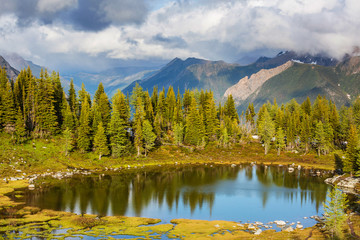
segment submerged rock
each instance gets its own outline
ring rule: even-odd
[[[274,221],[275,224],[279,226],[283,226],[286,225],[286,222],[281,220],[278,220]]]
[[[257,235],[261,234],[262,230],[261,229],[257,229],[254,233],[256,235]]]
[[[283,229],[283,231],[291,232],[294,231],[293,227],[289,226],[289,227]]]

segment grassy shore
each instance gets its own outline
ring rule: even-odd
[[[137,236],[141,239],[159,238],[164,235],[170,238],[193,239],[325,239],[329,236],[322,229],[317,226],[291,232],[276,232],[272,230],[263,231],[260,235],[255,235],[247,230],[247,225],[242,225],[235,222],[225,221],[212,221],[175,219],[166,224],[157,219],[122,217],[104,217],[100,219],[94,215],[78,215],[71,213],[59,212],[31,207],[27,207],[20,202],[11,200],[8,194],[19,195],[23,194],[16,189],[27,187],[29,183],[24,180],[7,182],[0,181],[0,234],[10,239],[16,237],[23,239],[33,236],[62,239],[67,237],[82,236],[103,237],[121,235]],[[187,147],[169,146],[162,146],[152,151],[148,157],[141,157],[137,158],[133,156],[117,159],[110,157],[103,157],[100,161],[97,155],[90,153],[73,152],[66,157],[62,148],[64,142],[59,138],[44,140],[39,139],[16,146],[6,135],[0,135],[1,146],[0,151],[0,160],[1,164],[0,177],[5,178],[19,176],[26,176],[36,173],[62,171],[69,168],[86,169],[100,172],[109,169],[131,166],[144,166],[174,164],[197,164],[201,163],[226,164],[235,164],[255,162],[265,164],[300,165],[304,168],[311,168],[329,170],[333,170],[335,166],[333,154],[319,157],[314,153],[305,154],[294,152],[282,152],[279,157],[274,149],[268,154],[264,155],[263,149],[260,143],[239,144],[226,148],[219,148],[214,145],[209,145],[204,149],[196,149]],[[355,239],[360,235],[360,216],[353,213],[344,229],[344,238]],[[59,233],[53,233],[55,229],[64,229]],[[41,233],[37,230],[41,228]]]
[[[26,174],[41,173],[48,171],[60,171],[69,168],[75,168],[101,171],[107,168],[117,168],[127,166],[139,166],[158,165],[180,163],[222,163],[226,164],[239,163],[247,163],[254,162],[266,164],[281,164],[285,165],[294,163],[303,167],[328,170],[333,170],[335,167],[333,154],[318,157],[314,151],[305,155],[301,153],[286,151],[277,156],[277,151],[273,148],[266,156],[260,143],[256,142],[245,144],[239,144],[233,145],[227,148],[219,148],[214,145],[209,145],[204,149],[197,149],[189,147],[182,147],[167,145],[156,148],[150,153],[148,157],[140,157],[130,156],[122,158],[115,158],[104,156],[100,161],[97,155],[92,152],[85,153],[81,153],[77,151],[72,152],[69,156],[65,156],[63,146],[63,141],[60,137],[48,140],[42,139],[33,140],[23,144],[17,145],[6,135],[0,135],[0,161],[1,165],[0,172],[0,177],[4,177],[17,176]]]

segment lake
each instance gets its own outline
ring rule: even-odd
[[[205,220],[226,220],[248,222],[260,221],[264,223],[276,220],[282,220],[292,222],[300,221],[304,227],[315,225],[315,221],[309,217],[315,215],[321,215],[323,211],[322,204],[326,198],[327,190],[332,187],[324,183],[324,179],[330,176],[322,173],[318,176],[314,171],[303,169],[290,172],[286,166],[243,165],[212,165],[208,164],[199,166],[188,165],[131,169],[123,169],[118,173],[92,175],[90,176],[76,175],[70,178],[60,180],[33,190],[26,190],[25,197],[27,205],[36,206],[41,208],[80,213],[96,214],[101,216],[110,215],[138,216],[142,217],[159,218],[166,222],[176,218],[200,219]]]

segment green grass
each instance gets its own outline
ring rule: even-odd
[[[102,171],[106,168],[115,168],[131,166],[141,166],[170,164],[181,163],[215,163],[219,164],[248,163],[253,162],[269,164],[290,164],[294,163],[306,167],[311,167],[325,169],[334,169],[334,159],[333,154],[319,157],[314,152],[304,155],[301,153],[283,152],[278,157],[275,149],[271,149],[269,154],[265,155],[260,143],[255,142],[247,144],[236,144],[226,148],[219,148],[214,144],[210,144],[204,149],[200,150],[195,148],[183,147],[168,145],[158,147],[150,153],[148,157],[140,157],[130,156],[122,158],[113,158],[110,156],[104,156],[100,161],[94,152],[82,153],[75,151],[68,156],[64,156],[63,141],[60,136],[50,139],[35,139],[19,145],[13,143],[7,134],[0,134],[0,164],[0,176],[4,177],[9,176],[17,176],[25,174],[42,173],[52,171],[62,171],[69,168],[85,169]]]

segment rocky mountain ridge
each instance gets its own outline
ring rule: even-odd
[[[251,75],[250,78],[247,76],[241,79],[240,79],[238,83],[232,86],[225,91],[224,97],[228,97],[231,93],[235,101],[235,103],[239,104],[247,98],[252,94],[268,80],[273,77],[279,74],[292,66],[293,66],[293,61],[289,61],[284,64],[272,69],[262,69],[258,72],[254,74]]]
[[[6,70],[8,79],[10,80],[11,79],[15,80],[18,75],[20,72],[14,68],[1,56],[0,57],[0,66]]]

